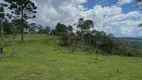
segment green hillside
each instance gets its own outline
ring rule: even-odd
[[[74,52],[71,52],[69,48],[60,47],[58,44],[58,39],[56,36],[42,35],[25,35],[25,40],[22,44],[19,40],[20,38],[18,35],[16,38],[16,47],[15,45],[16,51],[16,56],[14,57],[10,55],[12,55],[11,46],[11,41],[8,35],[6,38],[6,42],[5,40],[6,46],[3,54],[0,54],[0,80],[141,80],[142,78],[142,58],[134,57],[129,57],[111,56],[107,56],[96,54],[95,51],[92,55],[88,55],[89,53],[79,49]]]
[[[130,46],[128,47],[133,47],[133,48],[142,50],[142,38],[131,38],[127,37],[129,38],[125,37],[127,38],[123,37],[125,38],[120,37],[118,38],[116,38],[116,40],[123,41],[125,45]]]

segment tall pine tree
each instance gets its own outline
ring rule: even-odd
[[[21,22],[20,27],[21,37],[21,41],[24,41],[24,24],[25,24],[27,19],[31,19],[36,17],[35,14],[37,13],[36,10],[37,8],[35,4],[33,4],[35,3],[30,0],[5,0],[3,1],[7,2],[9,5],[10,3],[9,8],[10,9],[12,14],[16,15],[16,18],[19,19],[20,17]]]

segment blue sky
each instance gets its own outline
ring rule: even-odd
[[[90,9],[94,7],[96,5],[109,6],[117,5],[118,0],[87,0],[87,2],[83,4],[84,6]],[[129,3],[121,6],[124,14],[125,13],[126,13],[137,10],[135,6],[136,3],[135,0],[131,0],[133,1]]]

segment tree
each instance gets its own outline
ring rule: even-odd
[[[51,33],[50,32],[50,27],[47,26],[45,29],[44,33],[47,34]]]
[[[1,29],[1,43],[0,52],[3,53],[4,41],[4,36],[3,25],[3,21],[5,18],[5,14],[4,7],[8,6],[7,5],[2,3],[0,3],[0,17]]]
[[[92,20],[86,20],[83,25],[84,25],[84,28],[86,32],[90,32],[90,29],[93,28],[94,28],[94,24]]]
[[[19,19],[14,19],[13,18],[12,23],[15,27],[16,28],[16,32],[18,32],[19,34],[20,30],[21,20]],[[12,18],[11,17],[11,19],[12,19]]]
[[[40,34],[44,33],[44,30],[42,25],[38,25],[39,32]]]
[[[29,28],[30,33],[35,33],[36,27],[37,29],[37,24],[36,23],[32,23],[28,25],[30,26],[30,28],[30,30]]]
[[[52,29],[54,30],[51,30],[50,34],[53,35],[57,35],[57,33],[56,29]]]
[[[12,24],[7,21],[4,21],[3,24],[4,27],[3,28],[4,34],[8,35],[12,33],[11,25]]]
[[[89,36],[88,34],[89,37],[85,37],[85,33],[86,35],[88,32],[89,35],[90,30],[90,29],[94,27],[94,24],[92,20],[84,20],[83,18],[79,18],[78,22],[77,27],[78,28],[81,30],[82,42],[83,45],[85,43],[86,45],[86,40],[85,42],[86,39],[85,38],[90,38],[90,34]],[[90,39],[88,39],[87,43],[88,42],[90,42]]]
[[[94,27],[94,24],[92,20],[87,20],[83,23],[82,27],[83,25],[83,29],[85,33],[85,35],[87,35],[87,37],[85,37],[84,41],[86,45],[87,44],[90,42],[90,29]]]
[[[25,40],[24,39],[24,24],[25,24],[27,19],[35,18],[37,16],[34,15],[36,12],[37,7],[35,5],[31,0],[3,0],[11,5],[9,5],[9,9],[10,9],[12,14],[16,15],[16,18],[19,19],[20,17],[21,22],[20,27],[21,25],[20,29],[21,35],[21,41]]]
[[[83,37],[84,39],[83,35],[84,37],[83,33],[84,35],[83,28],[84,18],[79,18],[77,25],[77,29],[78,27],[81,31],[80,34],[81,32],[80,36],[82,39],[81,38],[82,42],[82,46],[84,43],[83,39],[84,41]],[[78,30],[78,32],[79,32],[79,31]]]
[[[67,28],[67,30],[69,34],[73,33],[73,27],[69,25]]]
[[[15,51],[15,47],[14,43],[15,43],[16,32],[16,28],[13,24],[12,27],[12,55],[15,56],[16,55]]]
[[[59,22],[58,22],[56,26],[56,31],[57,35],[59,35],[63,33],[67,33],[67,29],[66,25],[62,24]]]
[[[82,32],[83,30],[83,28],[84,18],[79,18],[77,25],[77,29],[78,27]]]

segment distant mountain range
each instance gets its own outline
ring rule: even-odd
[[[124,46],[132,47],[136,49],[141,49],[142,51],[142,37],[115,37],[115,39],[124,43],[126,45]]]
[[[128,40],[142,40],[142,37],[114,37],[115,39],[119,39]]]

